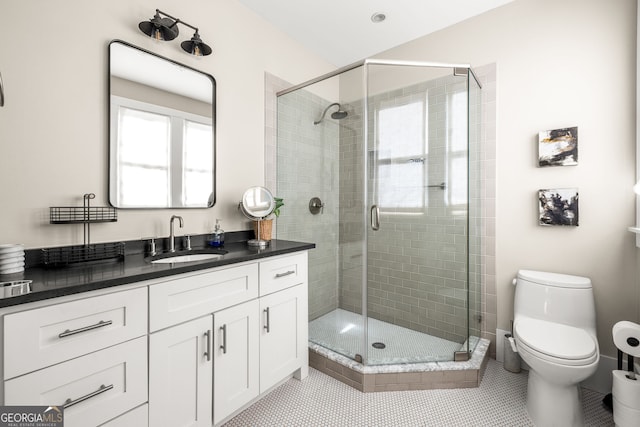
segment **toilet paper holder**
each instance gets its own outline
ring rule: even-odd
[[[612,331],[613,339],[618,351],[618,370],[622,370],[623,359],[625,352],[627,355],[627,369],[630,373],[626,375],[627,378],[635,380],[634,357],[640,357],[640,325],[627,321],[619,321],[613,326]]]
[[[640,325],[627,321],[619,321],[612,328],[613,341],[617,348],[617,371],[623,371],[623,364],[624,354],[627,354],[627,372],[624,377],[632,381],[637,381],[634,363],[634,357],[640,357]],[[604,405],[610,410],[613,410],[613,393],[608,393],[603,400]],[[614,381],[616,375],[614,370]]]

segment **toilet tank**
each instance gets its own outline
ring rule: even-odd
[[[592,285],[589,278],[562,274],[528,270],[519,270],[517,274],[514,304],[514,314],[515,320],[523,316],[549,321],[587,329],[595,335],[595,308]]]

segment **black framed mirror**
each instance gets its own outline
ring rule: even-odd
[[[210,208],[215,204],[216,116],[216,81],[211,75],[119,40],[113,40],[109,45],[109,98],[110,102],[109,175],[109,202],[117,208]]]

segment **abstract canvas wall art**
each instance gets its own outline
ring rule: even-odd
[[[579,219],[578,200],[578,188],[565,188],[563,189],[541,189],[538,194],[539,204],[539,225],[550,226],[557,225],[578,226]]]
[[[572,127],[570,128],[564,128],[539,132],[539,166],[569,166],[578,164],[578,127]]]

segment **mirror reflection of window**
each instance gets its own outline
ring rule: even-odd
[[[209,178],[213,173],[213,166],[211,160],[213,157],[213,148],[211,141],[213,137],[211,125],[186,120],[184,128],[184,139],[183,156],[184,160],[183,171],[183,192],[184,198],[183,202],[184,206],[196,206],[202,203],[202,194],[210,194],[213,190],[213,183]]]
[[[211,142],[213,135],[213,129],[210,118],[117,96],[112,96],[112,110],[118,112],[118,127],[115,159],[119,176],[118,207],[203,207],[203,194],[210,195],[213,190],[213,182],[210,178],[213,174],[213,146]]]
[[[119,206],[168,206],[169,201],[170,141],[170,120],[168,116],[122,107],[118,111],[118,160],[120,183]],[[148,181],[159,184],[153,187],[156,191],[149,191]]]

